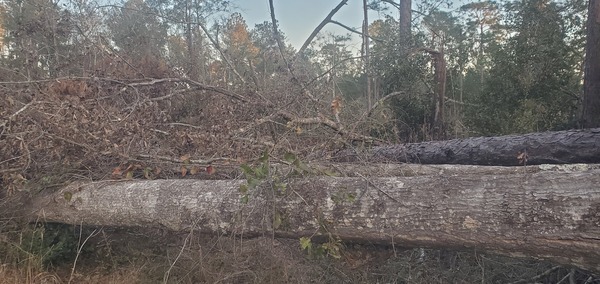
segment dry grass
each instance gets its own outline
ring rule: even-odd
[[[366,245],[346,245],[342,250],[340,260],[329,257],[310,256],[300,249],[298,239],[274,239],[267,237],[243,240],[225,236],[216,237],[192,234],[177,234],[146,230],[105,229],[99,229],[92,235],[93,230],[84,230],[83,238],[90,238],[83,249],[79,246],[79,254],[50,265],[44,265],[39,255],[31,254],[26,259],[10,258],[10,251],[0,251],[3,256],[0,266],[0,283],[234,283],[510,283],[519,281],[545,283],[557,283],[570,277],[577,283],[599,283],[600,279],[576,270],[558,267],[548,263],[468,252],[420,249],[400,249],[389,247]],[[7,238],[11,235],[4,230],[0,235]],[[12,246],[7,250],[19,248]]]

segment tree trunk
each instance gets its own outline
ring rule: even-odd
[[[584,85],[583,110],[582,121],[584,127],[600,127],[600,1],[589,1],[587,29],[587,34]]]
[[[367,110],[370,110],[374,101],[376,100],[373,95],[371,88],[371,81],[372,81],[370,73],[370,45],[369,30],[368,9],[368,5],[367,0],[363,0],[363,33],[362,37],[363,41],[364,70],[364,72],[366,79],[366,95],[368,104],[367,106]]]
[[[435,106],[433,127],[434,133],[433,133],[436,140],[441,140],[445,139],[446,131],[444,109],[445,111],[446,86],[447,82],[446,81],[446,63],[443,48],[443,44],[440,51],[432,54],[434,66],[434,74],[436,86],[435,93]]]
[[[483,165],[512,166],[525,165],[580,163],[600,163],[600,128],[536,133],[521,135],[513,135],[494,137],[479,137],[441,141],[436,141],[376,147],[365,153],[359,153],[353,149],[341,151],[332,159],[336,161],[349,162],[362,161],[404,163],[431,164],[460,164]]]
[[[189,0],[186,3],[185,19],[186,23],[186,38],[189,63],[188,67],[187,74],[192,80],[198,80],[198,72],[197,55],[195,51],[193,31],[192,28],[192,8]]]
[[[412,9],[412,0],[400,0],[399,11],[400,14],[399,19],[399,23],[400,39],[406,41],[410,40],[411,34]]]
[[[370,165],[341,165],[352,173],[357,169],[359,177],[317,177],[289,180],[285,191],[272,190],[268,182],[251,190],[247,204],[240,202],[239,187],[246,182],[242,180],[163,180],[109,181],[72,184],[53,194],[35,199],[33,205],[23,208],[35,208],[29,220],[42,219],[51,222],[105,226],[137,226],[166,228],[172,230],[192,230],[214,234],[234,234],[246,237],[266,235],[293,238],[308,236],[325,239],[333,236],[344,241],[384,244],[407,247],[471,248],[515,256],[532,256],[578,266],[596,272],[600,271],[600,165],[504,167],[399,165],[375,165],[370,169],[388,169],[377,173],[389,176],[369,177],[359,174]],[[332,164],[331,169],[340,169]]]

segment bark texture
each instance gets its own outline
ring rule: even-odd
[[[411,38],[412,8],[412,0],[400,0],[399,9],[400,14],[399,19],[399,24],[400,36],[401,40],[407,41]]]
[[[355,162],[359,161],[403,163],[434,164],[460,164],[483,165],[510,166],[523,165],[522,160],[518,158],[519,154],[525,152],[527,157],[526,165],[582,163],[600,163],[600,128],[574,130],[491,137],[480,137],[439,141],[375,147],[367,152],[360,152],[352,149],[342,151],[334,156],[333,160],[340,162]]]
[[[215,234],[235,234],[248,237],[273,234],[278,237],[320,236],[326,238],[330,234],[345,241],[391,244],[396,246],[417,247],[473,248],[515,256],[532,256],[578,266],[596,272],[600,272],[600,165],[549,165],[507,168],[501,167],[398,165],[363,166],[380,170],[377,176],[355,172],[356,177],[314,177],[289,180],[285,192],[278,190],[267,181],[250,191],[248,203],[241,203],[239,189],[245,180],[165,180],[109,181],[86,183],[74,183],[55,193],[34,200],[31,219],[41,218],[53,222],[107,226],[146,226],[161,227],[173,230],[192,230]],[[342,165],[338,168],[329,165],[335,171],[342,173],[359,165]]]
[[[585,67],[584,86],[583,107],[582,122],[584,127],[600,127],[600,1],[589,1],[587,27]]]

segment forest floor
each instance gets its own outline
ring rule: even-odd
[[[269,236],[247,239],[228,236],[208,236],[191,233],[179,234],[160,230],[113,228],[84,228],[55,224],[14,226],[5,221],[0,234],[0,283],[221,283],[600,283],[600,279],[578,270],[529,259],[517,259],[480,253],[476,251],[456,251],[425,249],[405,249],[397,247],[345,244],[339,256],[311,254],[301,248],[299,241],[294,239],[275,239]]]

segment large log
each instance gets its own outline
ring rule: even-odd
[[[354,177],[309,177],[289,180],[285,192],[274,190],[269,181],[252,190],[247,203],[241,203],[239,189],[245,180],[160,180],[106,181],[86,183],[74,183],[53,194],[35,199],[31,219],[43,219],[50,222],[104,226],[149,226],[166,228],[170,230],[192,230],[215,234],[237,234],[249,237],[261,235],[296,238],[304,236],[336,236],[345,241],[389,244],[406,247],[471,248],[515,256],[531,256],[577,266],[600,273],[600,165],[549,165],[507,168],[502,167],[400,165],[346,165],[335,168],[341,171],[358,170]],[[364,168],[379,169],[380,176],[367,176],[360,173]]]
[[[441,141],[436,141],[376,147],[366,152],[362,152],[351,149],[342,151],[332,159],[341,162],[354,162],[358,161],[404,163],[437,164],[461,164],[506,166],[550,164],[589,163],[600,163],[600,128],[593,129],[575,130],[535,133],[520,135],[512,135],[493,137],[479,137]],[[518,158],[521,153],[527,153],[527,161]]]

